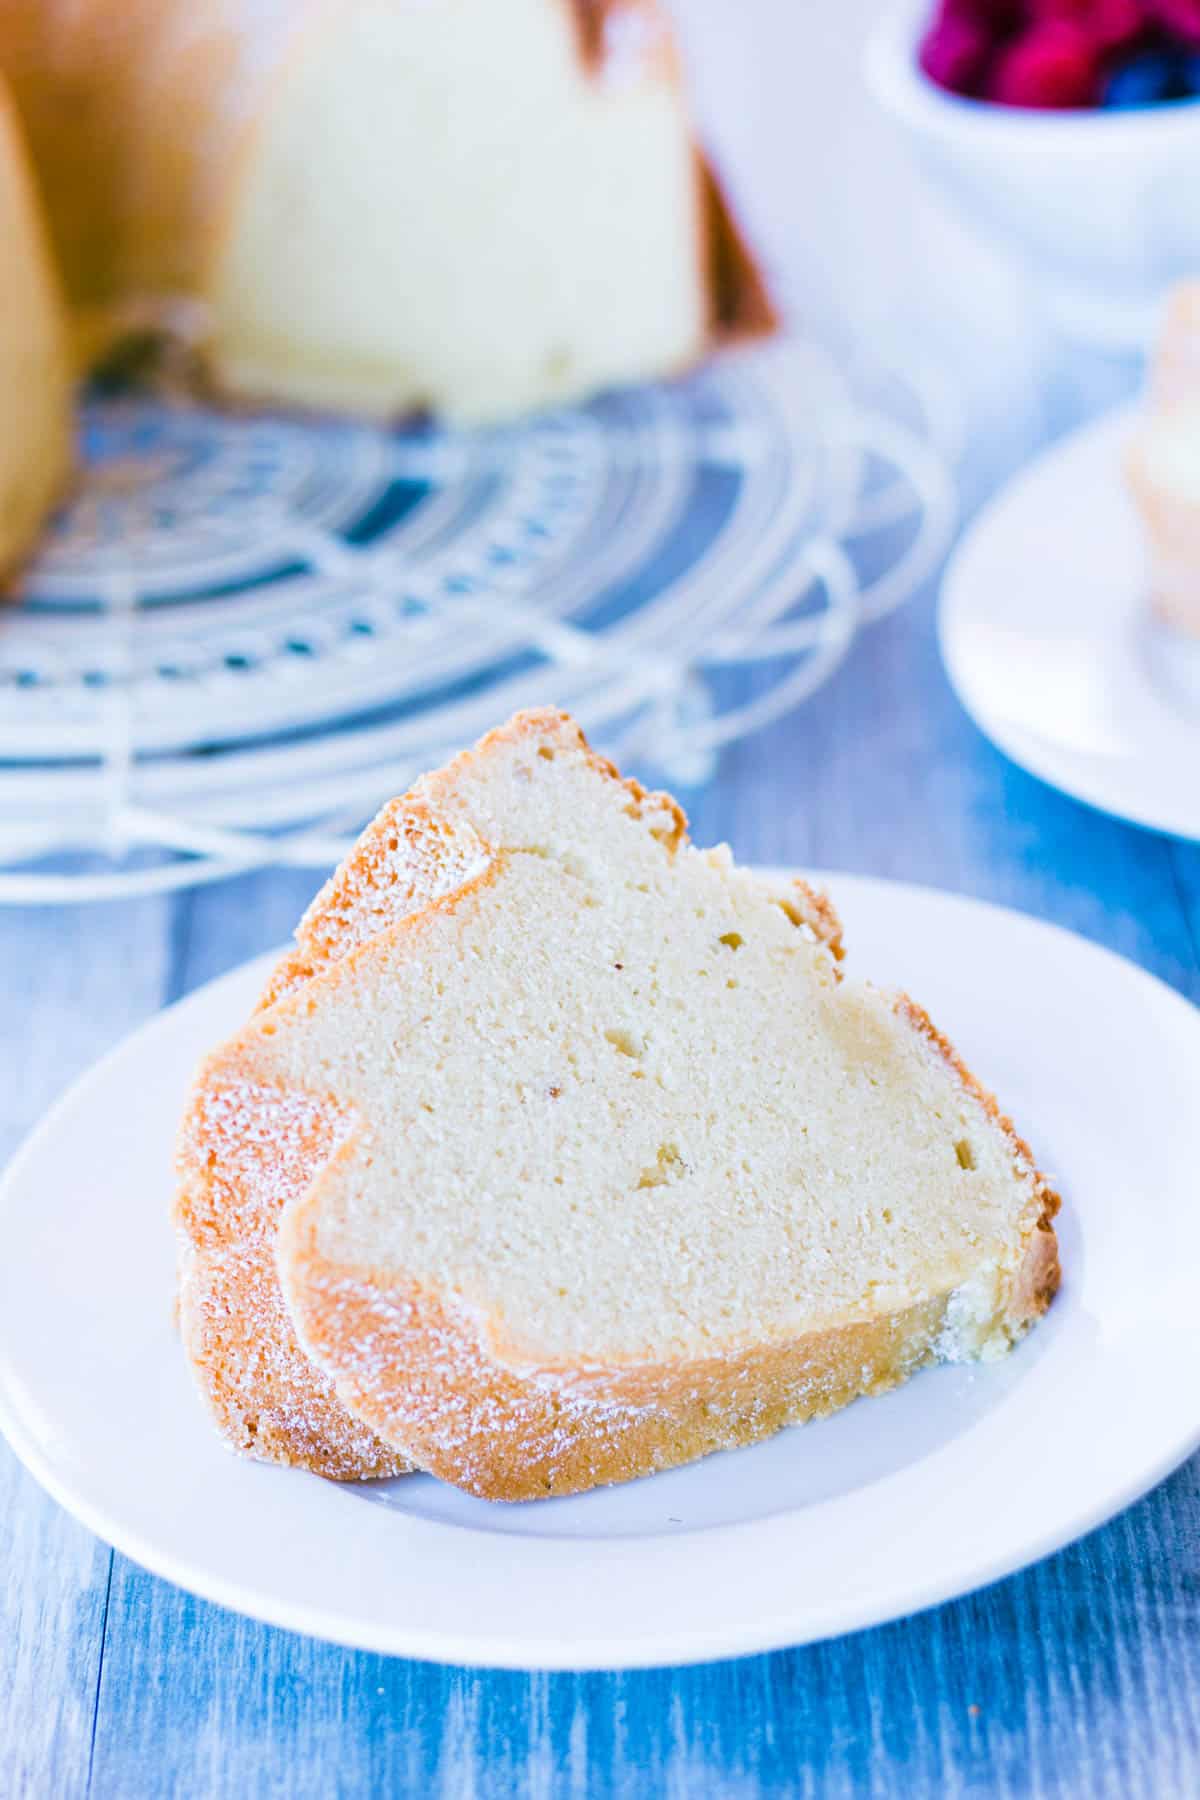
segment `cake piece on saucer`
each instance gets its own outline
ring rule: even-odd
[[[1158,616],[1177,629],[1200,639],[1200,284],[1199,280],[1180,285],[1170,298],[1153,363],[1144,415],[1126,455],[1128,481],[1146,533],[1150,560],[1151,601]]]

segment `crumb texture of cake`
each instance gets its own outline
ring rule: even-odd
[[[1058,1282],[1052,1195],[1022,1142],[913,1001],[841,979],[837,919],[803,887],[772,889],[719,853],[691,847],[674,802],[621,781],[563,714],[524,714],[383,813],[308,913],[270,1003],[206,1067],[192,1114],[213,1093],[272,1093],[320,1123],[321,1149],[280,1200],[274,1254],[285,1306],[303,1349],[351,1415],[404,1458],[479,1495],[510,1500],[573,1492],[746,1442],[893,1385],[930,1360],[1000,1355],[1046,1307]],[[219,1213],[268,1178],[275,1151],[250,1142]],[[444,892],[419,905],[429,865],[445,870]],[[184,1167],[201,1168],[215,1143],[202,1129]]]
[[[669,375],[693,363],[719,340],[769,330],[775,319],[761,277],[695,141],[668,13],[654,0],[269,0],[121,0],[12,0],[0,9],[0,72],[10,80],[29,142],[80,344],[102,351],[132,323],[188,319],[211,386],[239,400],[347,410],[384,419],[425,408],[457,420],[495,419],[577,398],[607,386]]]
[[[1200,280],[1178,286],[1169,301],[1152,367],[1145,409],[1126,455],[1126,472],[1147,540],[1152,603],[1159,616],[1178,630],[1200,638]]]

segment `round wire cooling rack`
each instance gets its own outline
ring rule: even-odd
[[[831,675],[860,629],[901,603],[937,564],[953,523],[952,487],[939,448],[949,435],[942,397],[929,382],[891,378],[886,406],[863,394],[820,348],[793,340],[725,357],[684,381],[627,391],[506,429],[475,433],[218,413],[151,392],[94,398],[83,408],[83,474],[16,597],[0,610],[0,900],[21,903],[114,897],[177,888],[271,863],[326,867],[379,802],[522,705],[566,705],[612,755],[685,786],[707,778],[721,747],[795,708]]]

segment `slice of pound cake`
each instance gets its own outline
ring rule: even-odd
[[[486,1497],[517,1499],[580,1491],[742,1444],[895,1384],[929,1361],[999,1355],[1046,1309],[1059,1281],[1051,1193],[1020,1139],[912,1000],[840,979],[837,919],[804,885],[771,885],[690,844],[675,804],[619,779],[563,714],[524,714],[382,813],[309,912],[257,1015],[202,1070],[184,1127],[179,1208],[184,1336],[202,1387],[227,1437],[260,1455],[349,1476],[408,1461]],[[219,1304],[211,1271],[225,1263]]]

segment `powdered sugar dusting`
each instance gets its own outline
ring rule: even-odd
[[[185,1125],[180,1154],[182,1186],[176,1210],[180,1237],[180,1324],[196,1378],[222,1435],[233,1447],[276,1461],[298,1464],[336,1478],[403,1473],[409,1463],[342,1408],[331,1381],[303,1355],[280,1293],[273,1255],[277,1226],[283,1205],[305,1190],[345,1136],[349,1120],[327,1103],[266,1084],[238,1079],[201,1085]]]
[[[827,1416],[858,1396],[886,1391],[935,1358],[942,1307],[938,1301],[920,1303],[892,1319],[864,1321],[782,1345],[757,1346],[700,1364],[578,1371],[508,1365],[496,1358],[482,1317],[458,1298],[447,1301],[414,1287],[406,1293],[389,1292],[357,1273],[303,1259],[289,1296],[308,1350],[338,1367],[338,1389],[349,1405],[386,1435],[412,1443],[421,1465],[470,1492],[491,1498],[522,1499],[576,1492],[759,1440],[790,1424]]]
[[[395,1436],[415,1431],[435,1470],[470,1491],[497,1493],[497,1462],[516,1492],[567,1492],[613,1478],[611,1471],[628,1460],[632,1439],[645,1440],[647,1423],[657,1416],[668,1430],[671,1415],[653,1400],[637,1405],[576,1393],[568,1382],[525,1382],[496,1364],[483,1348],[464,1309],[416,1293],[410,1298],[387,1293],[349,1273],[315,1273],[298,1283],[292,1299],[308,1348],[318,1355],[336,1338],[339,1391],[354,1410]]]
[[[270,1460],[296,1463],[337,1479],[352,1479],[404,1473],[410,1463],[349,1413],[338,1399],[333,1383],[305,1357],[279,1291],[274,1252],[279,1220],[286,1203],[303,1193],[346,1135],[349,1119],[331,1103],[286,1088],[241,1078],[209,1080],[199,1084],[179,1150],[183,1185],[177,1210],[184,1250],[180,1260],[180,1319],[196,1376],[221,1432],[234,1446]],[[456,891],[485,872],[492,858],[488,845],[468,823],[435,815],[420,802],[400,801],[386,807],[311,906],[297,934],[300,955],[284,960],[266,997],[272,1002],[303,985],[320,966],[339,960],[379,931]]]
[[[344,956],[383,929],[449,895],[486,872],[494,854],[469,822],[435,815],[417,801],[394,802],[378,816],[353,853],[317,897],[297,932],[298,943],[321,961]]]

